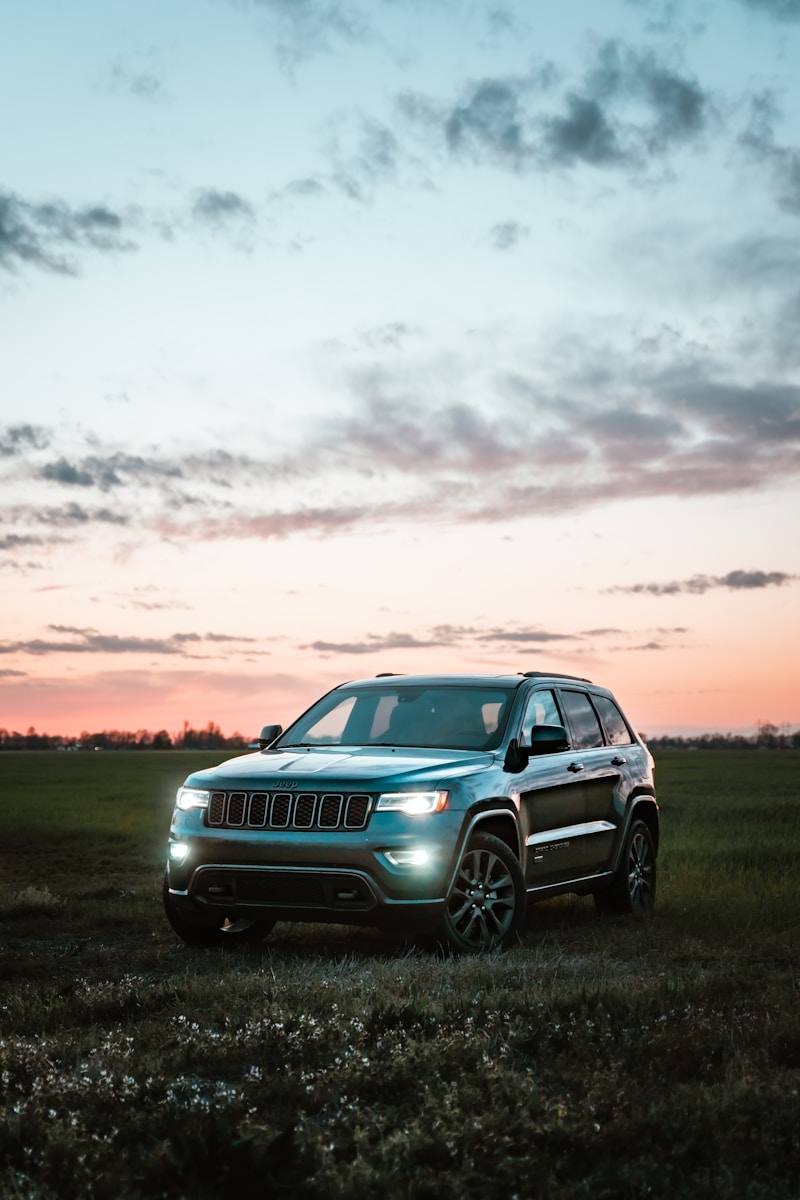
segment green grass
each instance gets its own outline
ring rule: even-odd
[[[543,1200],[628,1200],[691,1197],[731,1200],[796,1200],[800,1193],[800,925],[794,895],[800,856],[800,755],[795,753],[675,752],[659,757],[657,776],[663,828],[657,914],[647,922],[597,919],[590,901],[566,898],[534,907],[520,947],[484,960],[438,959],[397,938],[339,927],[279,925],[263,947],[247,953],[190,951],[175,940],[159,909],[160,868],[174,789],[186,773],[216,758],[207,754],[0,755],[0,1196],[44,1200],[240,1197],[537,1197]]]

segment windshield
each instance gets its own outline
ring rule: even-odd
[[[514,689],[466,685],[433,685],[416,686],[394,683],[368,688],[341,688],[323,698],[288,729],[275,745],[280,749],[296,746],[384,745],[388,746],[490,750],[499,746],[514,695]]]

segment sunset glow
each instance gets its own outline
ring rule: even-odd
[[[78,736],[82,731],[220,726],[253,737],[265,722],[286,722],[334,683],[383,671],[569,671],[611,686],[641,732],[753,731],[759,721],[800,728],[800,240],[800,8],[771,0],[689,3],[569,0],[563,6],[447,1],[210,0],[129,6],[48,1],[14,8],[0,51],[5,130],[0,185],[0,589],[0,727]]]

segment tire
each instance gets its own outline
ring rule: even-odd
[[[168,883],[165,873],[162,894],[164,911],[173,931],[188,945],[205,947],[241,945],[258,943],[270,933],[276,922],[270,919],[231,919],[227,917],[221,917],[218,922],[211,923],[187,919],[179,910],[169,892]]]
[[[657,872],[655,843],[649,828],[643,821],[638,820],[633,823],[627,836],[620,864],[610,885],[594,895],[595,906],[598,912],[613,914],[630,914],[641,918],[652,912],[655,900]]]
[[[503,841],[493,835],[477,834],[469,840],[447,897],[445,913],[437,933],[437,940],[446,949],[459,953],[474,954],[507,947],[517,942],[525,920],[527,896],[523,874],[517,857]]]

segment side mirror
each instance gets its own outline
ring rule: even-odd
[[[559,725],[541,725],[532,727],[531,736],[531,745],[529,749],[529,755],[535,756],[557,752],[565,751],[569,748],[567,734],[565,728]]]
[[[531,734],[531,746],[520,745],[517,737],[510,740],[504,763],[504,769],[513,773],[519,773],[525,769],[531,757],[549,754],[566,750],[569,748],[566,730],[561,725],[542,725],[533,727]]]
[[[279,724],[265,725],[261,731],[258,741],[259,748],[263,750],[269,747],[278,737],[282,732],[282,726]]]

